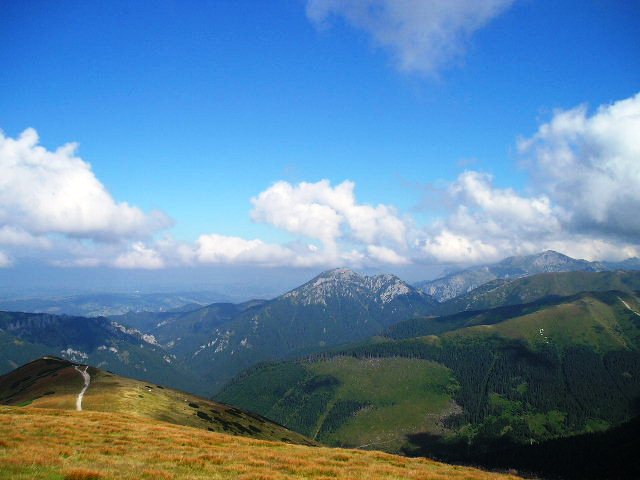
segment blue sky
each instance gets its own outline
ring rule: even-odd
[[[156,269],[179,267],[320,268],[340,265],[398,271],[411,267],[415,278],[439,265],[476,263],[553,247],[587,258],[637,255],[640,227],[614,213],[640,201],[637,197],[613,198],[607,193],[621,189],[620,179],[640,180],[632,160],[619,162],[600,180],[591,174],[618,154],[599,147],[615,143],[638,162],[633,139],[612,135],[603,140],[588,127],[576,127],[569,133],[559,125],[553,135],[535,133],[571,112],[591,126],[613,117],[610,132],[635,131],[640,80],[640,2],[501,0],[474,2],[288,0],[264,2],[156,2],[6,1],[0,8],[0,127],[6,145],[30,127],[38,132],[17,158],[26,165],[38,144],[50,152],[72,141],[79,145],[70,158],[80,158],[88,165],[77,178],[70,167],[64,182],[50,172],[40,177],[15,171],[16,159],[0,164],[14,187],[0,186],[0,263],[10,270],[41,263],[59,268]],[[573,152],[579,157],[595,144],[602,157],[585,166],[578,157],[572,165],[587,172],[583,180],[564,185],[543,157],[562,154],[561,145],[582,145]],[[65,205],[46,215],[31,211],[35,201],[23,192],[45,186],[47,198],[67,198]],[[606,190],[607,208],[583,208],[561,192],[588,196],[596,184]],[[87,203],[78,190],[95,199],[92,188],[105,197],[78,216],[78,205]],[[337,187],[350,180],[352,200],[338,199]],[[511,216],[526,220],[514,230]],[[492,206],[478,198],[491,196]]]

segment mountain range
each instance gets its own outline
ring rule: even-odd
[[[170,346],[170,351],[179,351],[187,365],[194,371],[202,372],[213,393],[242,370],[261,361],[276,360],[337,345],[360,340],[379,333],[394,323],[415,316],[428,314],[436,303],[394,275],[363,276],[346,269],[335,269],[321,274],[305,284],[273,300],[222,308],[212,306],[187,314],[179,319],[157,327],[159,338],[166,338],[159,332],[176,324],[189,327]]]
[[[438,279],[418,282],[414,285],[417,289],[441,302],[447,301],[469,292],[493,280],[510,280],[542,273],[551,273],[575,271],[597,272],[611,270],[635,270],[640,269],[640,258],[631,258],[621,262],[594,262],[572,258],[552,250],[549,250],[538,254],[508,257],[498,263],[470,267],[466,269],[448,274]]]
[[[485,466],[497,465],[502,451],[512,451],[512,465],[525,464],[531,474],[541,473],[525,461],[530,455],[524,446],[538,445],[569,436],[601,431],[630,420],[639,413],[640,393],[640,294],[615,291],[582,293],[568,297],[549,298],[529,304],[463,313],[448,317],[414,319],[394,325],[381,336],[373,337],[366,342],[285,362],[262,364],[241,374],[215,396],[219,399],[260,413],[321,442],[337,446],[364,447],[459,462],[484,462]],[[546,465],[547,471],[561,466]]]
[[[198,377],[189,371],[181,362],[160,346],[153,336],[102,317],[91,318],[37,313],[0,312],[0,374],[7,372],[33,359],[46,355],[52,355],[76,362],[91,363],[118,373],[195,392],[203,392],[198,387]]]
[[[577,434],[584,437],[632,422],[640,403],[640,271],[614,269],[610,264],[574,260],[552,251],[535,256],[504,259],[490,274],[503,276],[441,302],[392,275],[365,276],[343,268],[326,271],[297,288],[271,300],[254,300],[242,303],[185,304],[165,311],[133,311],[110,317],[86,317],[40,313],[0,312],[0,375],[36,358],[47,358],[0,379],[0,403],[67,406],[81,382],[75,366],[91,364],[88,371],[104,389],[102,412],[125,397],[128,411],[144,412],[148,418],[216,430],[211,413],[187,404],[219,408],[165,387],[172,387],[220,401],[274,422],[322,444],[436,457],[449,461],[504,467],[498,459],[504,454],[534,474],[529,459],[548,451],[545,446]],[[49,389],[54,377],[45,372],[55,363],[71,383]],[[182,397],[182,403],[171,406],[180,414],[173,418],[166,407]],[[36,385],[41,377],[44,383],[33,391],[26,387]],[[249,432],[239,427],[229,433]]]
[[[239,304],[217,303],[203,307],[181,308],[166,312],[131,312],[119,316],[88,318],[39,314],[5,313],[7,325],[0,324],[0,340],[4,335],[6,347],[0,366],[5,371],[39,355],[52,354],[105,366],[120,373],[138,376],[148,373],[150,379],[165,374],[168,384],[202,394],[212,394],[243,369],[261,361],[283,359],[289,356],[364,339],[380,333],[395,322],[430,313],[437,303],[393,275],[363,276],[346,269],[335,269],[321,274],[305,284],[270,301],[255,300]],[[16,324],[16,318],[30,319]]]

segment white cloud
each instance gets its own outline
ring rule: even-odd
[[[529,138],[521,140],[517,146],[531,181],[523,191],[496,186],[490,173],[467,170],[441,189],[443,203],[452,207],[442,213],[442,217],[421,227],[390,205],[371,205],[357,202],[354,182],[346,181],[333,186],[328,180],[297,183],[277,182],[252,198],[251,219],[292,234],[294,240],[281,244],[214,233],[200,235],[196,242],[176,242],[168,235],[159,240],[144,237],[167,223],[166,217],[149,215],[125,203],[116,203],[85,162],[74,156],[72,145],[50,152],[37,145],[37,137],[31,129],[15,140],[0,136],[0,266],[9,266],[28,249],[38,250],[52,263],[62,266],[157,269],[169,266],[235,264],[265,266],[317,267],[402,265],[423,262],[483,263],[514,255],[553,249],[578,258],[618,260],[640,254],[640,157],[640,94],[603,107],[590,114],[585,106],[557,112]],[[111,242],[95,241],[105,239],[120,240]]]
[[[118,256],[113,263],[114,267],[130,269],[134,268],[139,269],[158,269],[164,267],[165,263],[157,251],[144,245],[142,242],[137,242],[130,246],[130,250]],[[88,266],[93,266],[89,264]]]
[[[456,206],[452,213],[426,228],[426,237],[418,241],[419,249],[431,259],[448,262],[482,262],[499,259],[509,255],[532,253],[547,249],[554,249],[576,257],[590,259],[621,259],[640,255],[640,218],[636,214],[640,209],[640,93],[628,99],[600,107],[590,116],[585,106],[555,113],[549,122],[542,124],[535,135],[519,142],[519,151],[523,158],[523,163],[531,174],[530,191],[535,193],[525,196],[509,188],[503,189],[495,187],[489,174],[472,171],[463,172],[444,192],[448,202]]]
[[[589,116],[586,106],[582,106],[566,111],[558,111],[549,122],[541,125],[535,135],[519,142],[519,150],[527,158],[526,162],[537,188],[553,199],[554,203],[566,213],[565,227],[572,231],[638,240],[640,233],[640,218],[637,214],[640,209],[640,93],[630,98],[600,107],[593,115]]]
[[[332,16],[341,17],[354,27],[365,31],[371,36],[375,44],[391,52],[399,69],[404,71],[431,74],[462,57],[469,39],[473,33],[510,7],[514,0],[307,0],[307,16],[316,24],[324,26]]]
[[[367,246],[367,251],[369,258],[377,263],[393,265],[403,265],[411,263],[408,259],[400,255],[396,252],[390,248],[382,246],[372,245]]]
[[[354,192],[355,184],[350,181],[345,181],[333,188],[328,180],[322,180],[315,183],[302,182],[295,186],[283,181],[278,182],[252,199],[253,208],[251,215],[255,221],[267,223],[292,233],[320,240],[327,251],[336,251],[338,239],[346,237],[357,242],[370,243],[390,242],[401,246],[406,244],[407,227],[394,208],[386,205],[373,206],[357,203]]]
[[[68,268],[72,267],[89,268],[102,266],[107,265],[106,261],[102,259],[93,257],[81,257],[77,258],[69,258],[53,260],[50,263],[55,266],[59,267]]]
[[[240,263],[245,264],[249,263],[269,265],[286,264],[290,264],[293,257],[292,252],[286,248],[279,245],[268,244],[258,239],[248,240],[238,237],[211,234],[200,236],[196,243],[195,258],[198,262],[215,264],[220,263]]]
[[[308,183],[304,182],[295,187],[288,183],[283,181],[278,182],[251,200],[254,207],[251,216],[253,220],[267,223],[290,232],[321,240],[327,248],[334,249],[337,240],[341,235],[341,225],[343,218],[330,203],[349,203],[348,193],[342,185],[332,189],[327,180],[316,183]]]
[[[485,243],[481,238],[453,232],[446,227],[430,236],[420,244],[422,251],[432,258],[439,262],[448,263],[466,262],[473,263],[495,259],[499,256],[499,251],[496,245],[492,243]]]
[[[38,144],[38,135],[34,129],[26,129],[16,140],[0,133],[0,221],[0,227],[33,236],[57,233],[72,237],[111,241],[116,239],[142,237],[169,226],[172,221],[164,214],[158,211],[146,214],[136,207],[123,202],[116,202],[94,174],[90,165],[75,155],[76,144],[67,144],[51,152]]]
[[[519,194],[510,188],[502,189],[493,186],[493,178],[489,174],[473,171],[465,171],[446,189],[445,194],[449,203],[455,205],[453,212],[447,217],[427,227],[427,236],[419,243],[421,250],[431,258],[444,262],[475,262],[500,259],[508,254],[528,253],[539,248],[539,244],[559,232],[561,228],[550,199],[544,196],[526,197]]]
[[[26,247],[42,249],[46,249],[50,248],[52,244],[50,240],[44,236],[36,236],[29,233],[22,229],[8,225],[0,226],[0,245],[4,245],[22,247]]]

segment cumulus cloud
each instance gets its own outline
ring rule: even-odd
[[[52,152],[39,145],[37,132],[31,128],[26,130],[17,138],[10,138],[0,133],[0,224],[5,236],[13,232],[14,240],[22,239],[31,244],[36,237],[48,234],[61,234],[66,236],[104,241],[112,241],[124,238],[137,238],[146,236],[171,225],[171,220],[161,212],[144,213],[140,209],[125,202],[116,202],[92,171],[91,166],[75,154],[77,144],[65,144]]]
[[[408,227],[393,207],[382,205],[375,206],[358,203],[355,196],[355,183],[346,181],[334,186],[326,179],[314,183],[304,182],[293,184],[283,181],[277,182],[250,200],[252,204],[251,218],[255,221],[265,223],[296,236],[295,240],[283,244],[267,243],[260,239],[251,239],[214,233],[201,235],[193,244],[175,242],[170,239],[163,239],[156,243],[157,250],[168,264],[206,264],[210,265],[234,264],[270,266],[325,267],[344,265],[360,266],[384,264],[405,264],[410,261],[396,250],[406,251]]]
[[[38,146],[35,131],[27,130],[17,140],[0,136],[0,267],[10,266],[28,248],[45,251],[55,265],[81,267],[110,266],[119,268],[156,269],[168,266],[229,264],[306,267],[405,265],[418,262],[475,263],[494,261],[510,255],[529,254],[552,248],[575,257],[591,259],[622,259],[640,255],[640,163],[640,94],[590,111],[584,106],[557,111],[530,136],[517,142],[521,162],[530,175],[525,190],[497,186],[491,173],[465,170],[441,189],[439,198],[451,208],[440,210],[442,217],[421,226],[389,204],[370,205],[357,201],[354,181],[332,184],[327,180],[294,184],[279,180],[251,199],[251,219],[291,234],[291,241],[280,243],[209,233],[201,235],[193,242],[176,242],[169,235],[155,240],[150,235],[169,223],[163,214],[146,214],[129,204],[116,202],[94,175],[89,165],[74,155],[74,146],[66,146],[52,152]]]
[[[500,258],[507,253],[527,253],[531,249],[535,250],[542,241],[559,232],[561,228],[555,211],[549,198],[545,196],[526,197],[519,194],[510,188],[503,189],[494,187],[492,176],[486,173],[471,171],[465,171],[453,182],[449,185],[445,192],[448,202],[456,206],[452,213],[443,220],[436,222],[428,227],[426,239],[419,243],[421,250],[430,257],[445,262],[475,262]]]
[[[471,35],[510,7],[514,0],[309,0],[307,4],[307,17],[319,25],[325,25],[333,17],[340,17],[354,27],[363,30],[372,37],[374,44],[387,50],[391,53],[398,68],[403,71],[425,74],[433,74],[439,69],[461,58]]]
[[[404,265],[411,262],[406,258],[395,251],[387,247],[375,245],[367,245],[367,251],[369,258],[373,260],[377,263],[393,265]]]
[[[531,175],[528,195],[522,195],[509,188],[503,189],[495,187],[489,174],[466,170],[444,192],[449,203],[456,205],[452,213],[426,228],[426,237],[417,242],[420,251],[436,261],[457,262],[478,262],[498,259],[508,255],[532,253],[550,248],[584,259],[621,259],[640,255],[640,219],[635,214],[640,207],[640,93],[630,98],[599,107],[591,116],[585,106],[555,113],[551,119],[540,126],[535,134],[517,142],[523,165]]]
[[[26,247],[42,249],[47,249],[51,247],[52,243],[49,239],[44,236],[36,236],[31,234],[23,229],[14,227],[9,225],[0,226],[0,245],[14,246],[19,247]]]
[[[346,180],[333,188],[327,179],[313,183],[302,182],[295,186],[283,181],[278,182],[251,200],[254,208],[250,214],[255,221],[267,223],[292,233],[299,234],[321,241],[327,250],[335,251],[338,240],[343,236],[358,242],[369,243],[379,243],[390,242],[401,247],[406,244],[407,226],[393,207],[381,204],[376,206],[357,203],[354,192],[355,183]]]
[[[538,188],[549,196],[566,213],[566,228],[576,232],[591,233],[613,237],[626,237],[629,241],[640,237],[640,218],[637,214],[640,208],[640,93],[632,97],[609,105],[601,106],[591,117],[585,105],[566,111],[557,111],[550,121],[540,126],[535,136],[519,141],[519,148]]]

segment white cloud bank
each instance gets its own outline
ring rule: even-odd
[[[574,231],[614,237],[625,236],[631,240],[640,238],[640,166],[640,93],[633,97],[600,108],[590,117],[585,105],[566,111],[558,111],[551,121],[541,126],[533,137],[519,141],[519,149],[526,157],[526,162],[538,187],[552,198],[565,214],[566,227]]]
[[[469,39],[473,33],[510,7],[514,0],[307,0],[307,17],[317,25],[323,26],[333,17],[340,17],[354,27],[363,30],[372,37],[374,44],[387,50],[391,53],[398,68],[403,71],[430,75],[462,57]]]
[[[621,259],[640,255],[640,113],[640,94],[596,109],[591,115],[585,106],[557,112],[530,137],[518,141],[518,152],[531,180],[525,193],[495,186],[491,174],[470,170],[463,172],[443,190],[446,205],[454,205],[437,220],[422,226],[390,205],[371,205],[358,202],[352,180],[333,185],[327,180],[297,183],[278,181],[252,199],[251,219],[291,234],[293,241],[279,244],[214,233],[203,234],[193,243],[177,243],[169,236],[155,241],[150,235],[166,228],[170,221],[161,213],[146,214],[136,207],[115,201],[84,161],[74,156],[72,145],[51,152],[37,145],[36,131],[28,130],[16,139],[0,136],[0,267],[12,266],[23,251],[51,252],[52,263],[63,266],[111,266],[119,268],[154,269],[179,265],[242,265],[307,267],[401,265],[413,263],[487,262],[508,256],[555,249],[576,257],[591,259]]]
[[[355,184],[349,180],[333,187],[327,179],[312,183],[304,182],[294,185],[283,181],[277,182],[251,200],[253,207],[251,217],[254,221],[267,224],[296,236],[297,240],[288,244],[268,244],[259,239],[244,239],[239,237],[214,234],[201,235],[193,246],[181,245],[181,256],[183,260],[192,263],[217,264],[255,264],[268,266],[283,265],[305,267],[342,265],[347,264],[358,265],[384,263],[403,264],[409,261],[390,246],[400,250],[406,250],[407,224],[398,215],[395,208],[381,204],[374,206],[358,203],[355,196]],[[357,248],[347,248],[352,244]]]
[[[519,141],[518,146],[523,164],[531,176],[530,190],[536,195],[523,196],[510,189],[494,188],[490,175],[472,171],[463,172],[449,187],[446,194],[456,207],[452,214],[428,228],[429,235],[420,245],[424,253],[438,261],[477,261],[500,258],[508,254],[529,253],[551,248],[576,256],[593,259],[602,258],[620,259],[640,255],[640,172],[640,93],[633,97],[600,107],[591,116],[585,106],[555,113],[549,122],[543,124],[533,136]]]
[[[9,137],[0,131],[0,246],[20,255],[29,251],[54,250],[70,258],[55,261],[59,264],[89,266],[108,264],[120,267],[133,267],[156,268],[162,265],[162,260],[157,258],[139,242],[128,247],[129,242],[149,238],[153,234],[170,226],[173,222],[162,212],[145,213],[140,209],[125,202],[116,202],[93,172],[91,166],[75,154],[77,144],[70,143],[51,151],[40,145],[37,132],[29,127],[16,138]],[[9,254],[4,251],[0,255],[0,268],[12,265]],[[131,251],[120,252],[124,248]],[[96,258],[100,254],[105,258]]]
[[[76,144],[67,144],[52,152],[39,145],[37,132],[31,128],[26,130],[16,139],[10,138],[0,132],[0,218],[0,237],[13,236],[13,241],[29,243],[42,240],[41,235],[56,233],[72,237],[108,241],[146,236],[171,224],[170,218],[160,212],[144,213],[138,208],[123,202],[117,203],[94,174],[90,165],[75,155]]]

